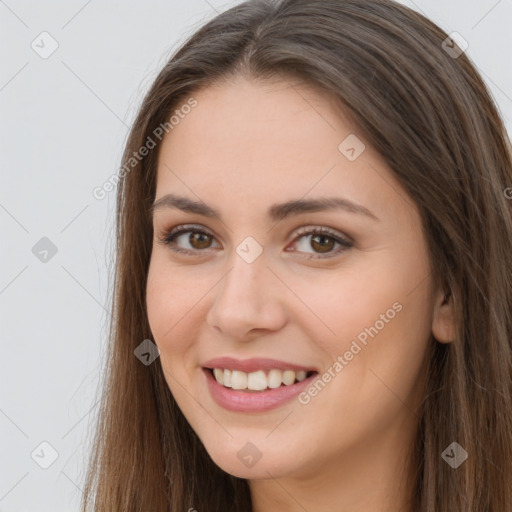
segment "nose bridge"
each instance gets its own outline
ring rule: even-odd
[[[239,244],[234,247],[229,259],[229,264],[231,269],[227,275],[221,287],[223,293],[231,297],[234,293],[235,298],[239,295],[251,295],[251,300],[253,300],[262,293],[265,293],[262,286],[265,276],[269,272],[266,266],[268,262],[262,246],[253,236],[246,236]],[[255,286],[259,283],[259,287]]]
[[[282,312],[275,300],[275,294],[271,289],[271,281],[276,279],[268,269],[266,259],[262,253],[254,257],[254,249],[250,244],[246,246],[243,242],[236,248],[230,261],[230,269],[221,281],[216,289],[214,302],[209,310],[207,320],[210,325],[220,328],[226,335],[242,339],[249,330],[262,328],[273,329],[278,328],[284,317]]]
[[[265,283],[268,278],[265,274],[269,273],[263,255],[258,256],[254,261],[244,259],[238,252],[239,248],[235,251],[230,262],[230,270],[219,287],[216,303],[223,302],[228,306],[232,303],[239,308],[249,309],[245,306],[250,306],[251,309],[258,309],[261,305],[268,290],[265,289]]]

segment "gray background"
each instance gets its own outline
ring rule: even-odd
[[[0,361],[0,512],[78,511],[91,426],[96,412],[97,387],[106,341],[107,312],[105,307],[112,282],[111,263],[115,191],[98,201],[91,192],[117,171],[125,138],[143,94],[174,48],[205,21],[236,2],[205,0],[131,2],[101,1],[36,2],[0,0],[0,31],[2,55],[0,70],[0,227],[2,232],[0,278],[0,330],[2,354]],[[512,129],[512,80],[511,55],[512,0],[445,1],[417,0],[402,2],[426,15],[448,32],[457,31],[470,43],[467,51],[488,84],[511,133]],[[38,37],[45,30],[60,46],[45,60],[31,46],[34,40],[39,52],[51,50],[51,39]]]

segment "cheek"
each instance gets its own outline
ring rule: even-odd
[[[187,298],[187,287],[179,286],[177,274],[168,272],[169,265],[160,262],[158,258],[153,258],[149,266],[146,294],[147,314],[152,336],[160,352],[159,360],[164,377],[171,392],[182,410],[187,408],[187,398],[181,396],[183,388],[189,380],[189,370],[186,361],[186,355],[194,336],[190,329],[189,316],[184,313],[191,310]]]
[[[345,268],[323,274],[296,276],[287,276],[286,282],[293,283],[292,288],[296,296],[301,299],[301,304],[296,301],[295,321],[299,321],[309,331],[310,339],[316,342],[320,339],[325,340],[327,352],[334,356],[348,350],[352,340],[359,336],[363,342],[366,330],[378,322],[379,327],[383,327],[381,315],[384,315],[386,320],[399,318],[397,311],[405,298],[403,276],[393,275],[393,270],[385,267],[381,257],[380,262],[368,261],[358,261],[356,267]]]
[[[204,322],[208,300],[208,292],[214,284],[202,276],[197,275],[197,270],[192,267],[180,268],[169,264],[164,254],[154,253],[149,267],[146,291],[147,315],[153,339],[161,353],[161,363],[163,368],[174,375],[184,378],[186,374],[192,374],[197,368],[197,341],[200,337],[200,330]]]
[[[183,286],[184,280],[179,277],[179,273],[172,271],[170,267],[161,256],[157,255],[152,258],[149,268],[146,292],[146,299],[148,320],[155,342],[164,353],[180,350],[184,348],[182,343],[186,343],[187,337],[180,335],[182,326],[188,323],[187,311],[189,315],[193,309],[195,292],[190,291],[196,287]],[[190,340],[190,331],[188,337]]]
[[[316,424],[316,429],[337,446],[348,446],[361,438],[379,438],[383,430],[398,422],[414,417],[410,410],[416,410],[421,391],[422,364],[429,335],[429,327],[426,303],[422,298],[423,290],[417,290],[417,296],[392,287],[385,293],[361,294],[359,302],[354,295],[350,301],[341,293],[335,304],[326,301],[325,318],[330,318],[329,325],[336,333],[314,337],[316,346],[328,354],[330,360],[324,369],[325,387],[319,386],[320,392],[309,389],[311,405],[306,405],[304,411],[330,411],[330,421],[326,423],[322,416],[308,415],[308,422]],[[315,327],[317,333],[324,332],[325,328],[317,321]],[[345,435],[337,441],[337,434],[341,430]]]
[[[332,370],[337,376],[343,374],[342,378],[337,379],[333,389],[339,386],[345,391],[350,389],[354,396],[365,395],[365,403],[374,402],[378,405],[378,397],[389,392],[386,385],[403,396],[407,396],[420,372],[426,346],[429,340],[432,317],[431,305],[429,301],[429,280],[424,278],[427,273],[425,263],[420,256],[402,260],[401,265],[396,265],[394,257],[374,254],[370,256],[373,261],[328,276],[312,283],[311,279],[295,279],[293,290],[309,306],[310,312],[296,316],[306,334],[324,353],[328,354],[332,365],[342,357],[342,369],[338,366]]]

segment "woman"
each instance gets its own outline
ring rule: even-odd
[[[431,512],[512,510],[512,276],[511,153],[506,131],[486,88],[461,47],[442,30],[416,12],[388,0],[263,0],[246,2],[216,17],[192,36],[164,67],[143,102],[126,146],[117,202],[117,261],[108,374],[82,508],[95,501],[96,511],[314,511]]]

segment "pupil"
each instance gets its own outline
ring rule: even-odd
[[[328,252],[332,247],[333,241],[330,237],[321,235],[316,235],[312,237],[312,242],[320,244],[320,252]],[[325,245],[326,240],[327,241],[327,245]],[[319,240],[322,242],[317,242]]]
[[[190,235],[191,241],[191,245],[194,246],[194,242],[198,242],[199,244],[199,248],[209,247],[208,246],[208,241],[209,235],[207,235],[203,233],[193,233]]]

